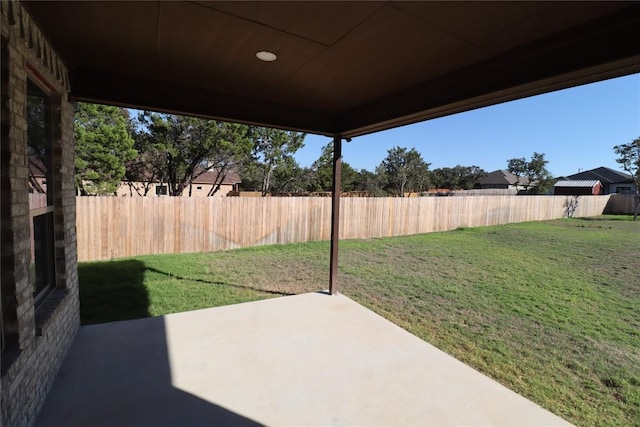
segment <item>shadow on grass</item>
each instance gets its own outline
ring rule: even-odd
[[[78,271],[80,286],[81,323],[84,325],[114,321],[150,317],[149,308],[150,300],[144,284],[144,274],[147,268],[143,262],[136,260],[123,260],[118,261],[78,264]]]
[[[583,217],[573,218],[576,220],[588,221],[592,222],[603,221],[632,221],[633,217],[632,215],[622,214],[617,215],[609,214],[609,215],[593,217]]]
[[[78,265],[80,288],[81,325],[84,325],[150,317],[149,309],[151,301],[144,282],[145,273],[153,273],[162,275],[176,280],[201,283],[218,287],[229,287],[261,293],[282,296],[290,296],[296,294],[287,292],[270,290],[218,281],[184,277],[148,266],[144,262],[137,260],[117,260],[105,262],[85,263]]]
[[[283,296],[292,296],[297,294],[281,291],[276,291],[263,289],[247,286],[234,284],[218,281],[210,281],[201,279],[189,278],[182,277],[177,275],[159,270],[155,268],[148,267],[146,270],[149,271],[164,275],[168,277],[180,280],[186,280],[205,284],[226,286],[233,287],[239,289],[249,290],[264,293]]]

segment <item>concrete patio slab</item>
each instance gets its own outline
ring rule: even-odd
[[[452,426],[475,425],[512,426],[571,425],[566,422],[344,296],[315,293],[150,318],[82,327],[54,384],[36,426],[189,426],[212,425],[347,426]]]

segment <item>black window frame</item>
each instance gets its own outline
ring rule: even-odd
[[[25,107],[28,130],[30,126],[29,122],[31,103],[35,99],[42,98],[42,130],[41,141],[37,141],[37,138],[32,139],[32,135],[27,130],[27,153],[29,165],[30,228],[31,258],[29,280],[33,288],[33,296],[34,308],[37,310],[56,287],[55,242],[54,196],[53,176],[54,172],[53,155],[53,131],[54,127],[52,111],[53,105],[53,93],[38,83],[37,78],[27,77],[27,103]],[[37,177],[32,175],[32,169],[37,169],[32,165],[33,157],[38,157],[37,161],[44,170],[46,184],[46,189],[36,187]],[[46,205],[39,204],[36,192],[41,194],[43,190],[46,195]],[[42,145],[35,146],[36,142]]]

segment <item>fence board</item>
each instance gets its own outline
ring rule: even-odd
[[[605,213],[618,214],[633,214],[635,206],[635,195],[631,194],[613,194],[610,198],[605,209]]]
[[[181,198],[159,197],[130,198],[120,197],[77,197],[76,202],[78,246],[78,261],[98,260],[146,254],[206,252],[258,245],[326,240],[330,239],[331,199],[326,197],[210,198]],[[554,196],[520,196],[499,195],[495,196],[399,198],[342,198],[341,238],[356,239],[405,235],[450,230],[461,226],[470,227],[559,218],[566,216],[566,197]],[[633,198],[614,196],[580,196],[574,216],[595,216],[607,211],[613,213],[633,203]]]

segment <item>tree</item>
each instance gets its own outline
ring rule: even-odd
[[[304,144],[304,139],[307,134],[291,131],[287,131],[276,129],[260,127],[252,127],[249,133],[250,137],[253,142],[253,167],[261,181],[260,190],[263,196],[270,192],[273,186],[273,181],[274,171],[279,168],[281,174],[280,179],[283,179],[283,174],[295,163],[293,156]]]
[[[361,169],[357,174],[357,178],[354,184],[354,190],[360,191],[364,191],[368,193],[373,196],[383,196],[387,194],[383,187],[383,183],[381,177],[376,173],[369,171],[365,169]]]
[[[527,170],[526,174],[531,187],[529,191],[534,194],[543,194],[550,188],[552,181],[552,177],[550,173],[546,168],[548,161],[544,159],[545,154],[534,152],[530,160],[527,164]]]
[[[137,153],[133,146],[134,141],[130,132],[130,120],[128,110],[117,107],[93,104],[79,103],[74,119],[74,127],[76,144],[75,155],[76,187],[81,195],[113,194],[124,177],[126,163],[134,158]]]
[[[523,177],[526,176],[528,167],[526,159],[523,157],[521,158],[514,158],[507,161],[508,165],[507,170],[517,177],[517,185],[521,185],[525,187],[526,191],[531,183],[523,180]]]
[[[132,132],[134,139],[134,147],[138,153],[136,158],[127,163],[125,177],[132,197],[134,192],[141,196],[147,196],[149,192],[158,182],[162,183],[166,182],[165,157],[163,149],[155,144],[148,131],[144,126],[146,120],[143,113],[134,126]]]
[[[618,145],[614,146],[614,151],[618,156],[615,161],[621,165],[622,165],[623,169],[631,175],[633,179],[636,188],[635,192],[634,221],[637,220],[638,214],[640,207],[640,138],[636,138],[635,140],[626,144]]]
[[[212,195],[218,191],[227,174],[248,159],[251,151],[251,141],[248,135],[248,127],[244,125],[168,114],[145,112],[139,116],[140,128],[136,138],[136,144],[141,151],[141,155],[129,168],[130,180],[144,182],[167,182],[170,196],[181,196],[188,187],[191,196],[191,181],[206,172],[211,171],[218,172]]]
[[[376,170],[382,181],[384,188],[396,194],[402,198],[406,192],[415,191],[421,191],[428,186],[428,168],[429,164],[424,161],[420,153],[414,148],[409,150],[398,146],[388,150],[388,155],[376,169]]]
[[[268,192],[272,194],[293,193],[306,193],[313,174],[312,169],[305,167],[300,167],[293,157],[287,157],[284,161],[275,166],[272,171],[270,181],[270,188]],[[240,172],[242,179],[242,189],[250,191],[259,191],[262,193],[264,167],[255,160],[244,165]]]
[[[436,169],[431,172],[431,183],[437,188],[445,188],[451,190],[459,189],[468,190],[479,186],[479,179],[486,175],[486,172],[478,166],[465,166],[457,165],[452,168],[440,168]]]
[[[134,132],[134,147],[138,153],[136,158],[127,163],[125,176],[131,197],[134,192],[140,196],[146,196],[156,183],[165,181],[161,178],[165,176],[164,170],[163,157],[161,153],[155,148],[146,134],[141,134]]]
[[[301,168],[293,157],[287,157],[283,162],[279,164],[274,168],[271,180],[271,188],[270,192],[278,194],[279,193],[307,193],[307,188],[308,178],[311,173],[310,168]]]
[[[323,148],[320,157],[312,164],[311,169],[312,175],[309,181],[308,190],[312,192],[321,191],[333,191],[333,140],[326,145]],[[356,189],[356,184],[358,180],[358,172],[347,163],[343,161],[341,171],[341,191],[352,191]]]
[[[487,176],[487,172],[478,166],[459,166],[459,165],[453,168],[458,171],[459,182],[458,183],[460,189],[468,190],[476,188],[480,188],[480,179]]]
[[[534,152],[529,162],[524,158],[516,158],[507,160],[508,170],[518,178],[518,184],[524,186],[526,191],[532,194],[543,194],[550,188],[552,181],[552,177],[550,173],[546,168],[548,161],[544,159],[545,154]]]

